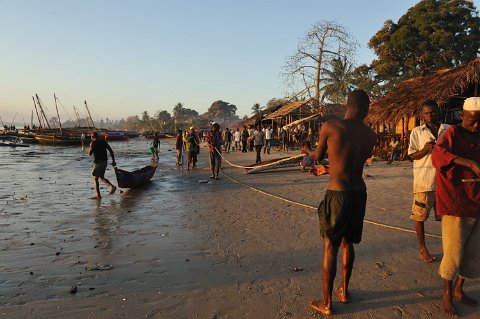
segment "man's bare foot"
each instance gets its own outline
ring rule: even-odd
[[[342,303],[348,303],[350,302],[350,298],[349,294],[344,294],[343,288],[341,287],[337,288],[336,290],[338,302],[339,300]]]
[[[332,309],[329,307],[325,306],[321,300],[315,300],[310,303],[310,307],[315,310],[325,315],[329,315],[333,314]]]
[[[99,196],[95,195],[95,196],[90,197],[90,199],[95,200],[101,199],[103,197]]]
[[[427,250],[420,250],[420,251],[419,255],[421,260],[427,263],[435,262],[438,259],[434,256],[431,256]]]
[[[452,301],[450,297],[446,296],[443,296],[442,301],[442,306],[446,314],[447,314],[454,317],[458,317],[458,315]]]
[[[113,185],[112,186],[110,192],[110,194],[114,194],[117,189],[117,187]]]
[[[477,307],[478,305],[478,301],[468,296],[463,292],[454,292],[453,294],[453,298],[457,301],[459,301],[471,307]]]

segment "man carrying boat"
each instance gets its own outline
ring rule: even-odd
[[[370,102],[367,94],[361,90],[355,90],[349,94],[347,104],[345,119],[341,120],[333,120],[325,122],[321,128],[318,145],[314,152],[310,152],[307,146],[301,151],[319,162],[323,159],[328,147],[329,168],[321,165],[311,171],[315,175],[321,175],[329,173],[329,185],[324,199],[320,204],[318,211],[320,226],[320,232],[323,239],[323,248],[322,279],[323,300],[315,300],[310,303],[310,307],[326,315],[332,314],[332,295],[334,279],[336,275],[337,252],[341,246],[343,256],[342,261],[342,277],[341,286],[335,290],[339,301],[347,304],[350,300],[348,288],[350,278],[352,273],[355,256],[353,244],[360,243],[362,235],[367,196],[365,183],[362,177],[364,164],[370,156],[376,141],[375,133],[362,122],[368,112]]]
[[[463,286],[466,278],[476,278],[480,277],[480,170],[480,97],[472,97],[465,100],[463,108],[461,124],[449,127],[435,145],[432,154],[432,164],[437,169],[436,176],[436,191],[437,211],[442,217],[442,245],[444,254],[440,266],[439,271],[444,283],[442,305],[445,312],[450,315],[458,316],[452,300],[464,303],[470,306],[477,306],[478,302],[464,293]]]
[[[99,180],[106,184],[110,189],[110,194],[112,194],[116,191],[117,187],[115,186],[107,179],[104,176],[107,166],[108,157],[107,156],[107,150],[109,151],[112,161],[112,165],[116,166],[113,150],[106,141],[98,138],[98,132],[93,132],[91,136],[92,140],[90,144],[89,153],[90,157],[93,153],[94,158],[94,162],[92,174],[94,177],[94,184],[96,195],[91,198],[94,199],[99,199],[101,198],[99,186]]]

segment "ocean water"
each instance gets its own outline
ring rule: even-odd
[[[126,280],[147,264],[162,259],[162,264],[178,262],[184,255],[168,253],[181,241],[190,241],[188,233],[180,220],[184,205],[181,198],[183,172],[175,166],[174,139],[162,139],[161,144],[159,166],[151,182],[135,189],[124,190],[118,189],[116,194],[109,195],[106,187],[101,183],[102,201],[90,200],[94,193],[91,171],[94,158],[88,155],[88,149],[82,151],[80,147],[70,147],[33,145],[28,148],[0,147],[0,283],[2,290],[0,305],[23,304],[34,300],[69,297],[69,286],[85,283],[98,287],[106,286],[104,280],[113,273]],[[127,170],[138,169],[151,163],[150,141],[141,137],[127,142],[110,142],[118,167]],[[85,270],[85,266],[98,263],[114,264],[114,270],[96,276]],[[110,164],[105,175],[113,184],[117,184],[113,168]],[[136,290],[148,285],[139,283]],[[110,283],[121,287],[123,282]],[[159,272],[151,275],[160,277],[163,273]]]

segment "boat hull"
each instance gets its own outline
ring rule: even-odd
[[[115,166],[115,172],[117,180],[118,187],[123,188],[134,188],[142,185],[148,182],[154,175],[157,167],[156,163],[152,164],[144,167],[144,168],[131,172],[119,169]]]

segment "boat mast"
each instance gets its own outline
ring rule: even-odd
[[[39,99],[38,94],[35,94],[36,98],[37,98],[37,102],[40,109],[41,113],[42,114],[49,129],[50,131],[51,129],[51,127],[50,126],[47,118],[42,107]]]
[[[39,115],[35,100],[35,99],[32,95],[32,97],[34,104],[35,109],[37,116],[37,117],[39,121],[39,129],[42,130],[43,130],[43,127],[40,116]]]
[[[31,120],[30,124],[31,126],[29,127],[33,128],[33,109],[31,112]]]
[[[83,102],[85,102],[85,106],[87,110],[89,116],[92,123],[93,128],[96,129],[94,123],[94,122],[91,116],[86,100]]]
[[[60,134],[63,135],[63,129],[62,131],[61,121],[58,110],[57,102],[57,98],[55,94],[54,92],[54,95],[55,105],[56,109],[59,122],[60,130]]]
[[[35,103],[35,99],[32,95],[33,105],[35,108],[35,113],[37,113],[38,123],[39,127],[37,127],[41,130],[43,130],[43,127],[41,119],[39,113],[38,115],[37,103]]]

